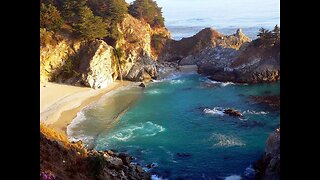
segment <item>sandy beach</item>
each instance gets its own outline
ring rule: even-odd
[[[102,89],[96,89],[96,90],[86,87],[79,87],[68,85],[53,83],[47,83],[45,87],[40,83],[40,121],[46,125],[53,128],[61,133],[66,134],[66,130],[67,126],[71,123],[73,119],[81,109],[100,98],[105,94],[120,88],[121,87],[127,86],[133,83],[128,81],[115,81],[106,88]]]
[[[107,88],[101,89],[94,89],[87,87],[80,87],[62,84],[48,82],[46,85],[40,84],[40,122],[41,122],[49,127],[51,127],[63,134],[67,135],[66,131],[68,126],[76,116],[78,112],[91,103],[96,101],[100,99],[105,94],[118,89],[125,86],[133,85],[135,82],[126,81],[122,81],[117,80],[109,85]],[[164,78],[174,72],[185,73],[195,71],[197,69],[195,65],[188,65],[184,66],[180,66],[179,72],[174,69],[170,69],[160,78]],[[140,83],[136,82],[137,86]]]

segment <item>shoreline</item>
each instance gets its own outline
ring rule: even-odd
[[[107,87],[103,89],[94,89],[87,87],[81,87],[63,84],[49,82],[45,84],[44,88],[44,84],[40,84],[40,122],[51,128],[52,128],[68,137],[67,128],[72,122],[79,112],[87,106],[97,101],[107,94],[118,90],[124,87],[128,87],[131,85],[139,85],[139,82],[125,81],[116,80]],[[167,68],[166,67],[167,71],[159,77],[162,79],[164,79],[175,73],[181,73],[196,72],[198,68],[194,65],[185,65],[183,66],[179,66],[178,70],[174,68]]]
[[[122,81],[118,81],[113,82],[107,87],[103,89],[99,89],[95,90],[87,87],[80,87],[69,85],[53,83],[47,83],[46,87],[40,86],[40,100],[41,104],[40,111],[40,122],[51,128],[52,128],[68,137],[67,132],[67,127],[73,120],[82,109],[94,102],[98,100],[104,95],[117,90],[123,87],[126,87],[134,84],[134,82],[126,81]],[[54,97],[47,97],[51,94],[54,94]]]

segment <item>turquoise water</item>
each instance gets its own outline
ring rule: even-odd
[[[249,172],[247,168],[263,154],[266,140],[269,134],[279,126],[279,111],[274,111],[265,106],[253,103],[247,98],[251,95],[268,95],[279,94],[279,83],[250,85],[240,85],[229,83],[217,83],[197,74],[186,74],[173,77],[163,81],[150,84],[146,89],[135,88],[117,93],[115,97],[129,97],[135,94],[140,94],[139,98],[111,128],[99,129],[94,139],[93,144],[96,149],[101,150],[111,149],[128,153],[136,158],[134,162],[138,163],[144,167],[149,164],[154,163],[155,167],[147,170],[159,177],[173,179],[222,179],[233,175],[244,176],[244,173]],[[103,121],[103,114],[107,109],[103,110],[103,103],[99,103],[82,112],[85,119],[90,119],[90,124]],[[235,108],[244,114],[244,118],[239,118],[223,115],[221,108]],[[81,125],[85,120],[73,127],[84,135],[88,132],[96,131],[95,129]],[[99,111],[97,115],[92,115],[94,111]]]

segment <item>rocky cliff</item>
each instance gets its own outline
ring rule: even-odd
[[[83,84],[90,87],[95,89],[98,88],[103,88],[108,86],[112,82],[116,79],[118,71],[117,70],[115,60],[113,53],[113,48],[105,43],[104,41],[100,40],[96,40],[89,43],[83,48],[80,50],[78,58],[79,63],[78,67],[73,67],[77,72],[81,74],[81,80]]]
[[[166,28],[158,28],[152,29],[148,23],[138,20],[127,14],[121,23],[118,24],[118,30],[121,34],[114,48],[110,46],[102,40],[96,40],[88,42],[82,41],[72,40],[66,37],[60,37],[58,40],[55,36],[49,32],[45,32],[46,38],[50,38],[56,41],[55,46],[48,43],[42,43],[40,50],[40,78],[41,82],[51,81],[76,85],[82,85],[94,88],[103,88],[116,79],[121,77],[132,81],[147,81],[152,78],[156,78],[156,69],[155,62],[163,47],[164,42],[172,36]],[[115,50],[124,52],[116,55]]]
[[[165,41],[171,37],[169,31],[165,28],[158,28],[152,29],[148,23],[136,19],[129,15],[126,15],[123,21],[119,25],[119,32],[121,32],[122,36],[117,43],[117,47],[121,48],[124,52],[122,59],[121,70],[122,68],[122,76],[129,80],[134,81],[148,81],[151,77],[155,77],[156,68],[155,63],[156,60],[163,47],[161,45],[161,41]],[[154,40],[156,36],[158,39]]]
[[[51,179],[102,179],[130,179],[134,180],[143,179],[151,179],[150,174],[146,173],[141,167],[131,163],[132,157],[126,154],[109,151],[101,152],[103,151],[87,150],[81,142],[71,143],[68,141],[67,137],[52,130],[41,124],[40,129],[40,179],[46,180]]]
[[[266,146],[265,153],[262,159],[261,159],[256,163],[255,168],[257,170],[256,179],[267,180],[280,180],[280,128],[274,132],[270,135],[266,142]]]
[[[170,39],[167,40],[165,47],[162,52],[162,53],[159,57],[159,61],[180,61],[180,65],[187,65],[194,64],[194,61],[191,60],[185,61],[181,59],[185,58],[189,56],[195,55],[201,51],[205,48],[209,47],[213,48],[214,47],[219,46],[227,48],[239,49],[242,44],[246,42],[250,42],[251,41],[248,37],[244,35],[240,29],[234,34],[229,36],[224,35],[212,28],[205,28],[193,36],[188,38],[184,38],[178,41]]]
[[[64,68],[63,67],[67,65],[68,60],[72,57],[76,55],[79,50],[81,46],[81,41],[73,40],[71,40],[67,38],[63,38],[53,34],[51,32],[45,31],[40,33],[40,38],[43,42],[40,47],[40,82],[55,81],[57,80],[57,76],[63,72]]]
[[[269,82],[280,81],[280,47],[263,47],[255,46],[254,43],[247,43],[242,45],[240,49],[238,50],[227,48],[218,47],[212,48],[207,48],[200,53],[192,57],[192,59],[195,59],[197,64],[199,73],[210,76],[212,80],[223,81],[230,81],[240,83],[252,83]]]

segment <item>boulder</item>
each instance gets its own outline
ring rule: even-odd
[[[146,86],[147,85],[143,82],[138,86],[145,88]]]
[[[242,117],[243,116],[239,111],[232,109],[224,109],[223,113],[227,114],[231,116]]]
[[[113,63],[113,48],[105,43],[104,41],[100,40],[94,40],[87,45],[87,47],[82,49],[80,53],[81,54],[80,58],[80,62],[78,71],[81,75],[82,80],[83,84],[90,87],[95,89],[100,88],[104,88],[108,86],[114,80],[112,75],[114,72]]]

